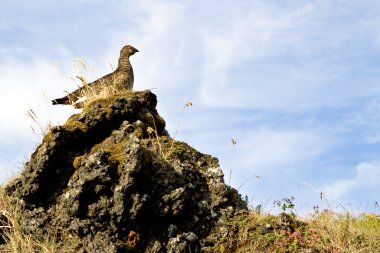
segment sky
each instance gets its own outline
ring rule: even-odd
[[[316,206],[340,211],[380,213],[380,78],[380,2],[376,0],[292,0],[288,1],[268,0],[207,0],[203,1],[171,0],[140,1],[71,0],[61,1],[33,0],[0,1],[0,117],[0,183],[18,174],[40,141],[48,125],[63,124],[69,116],[79,111],[66,106],[52,106],[49,101],[75,89],[81,83],[73,77],[82,73],[89,82],[109,72],[117,63],[121,47],[129,43],[139,50],[131,59],[135,74],[134,90],[151,89],[158,97],[158,111],[165,118],[168,131],[172,136],[178,131],[177,140],[185,141],[200,151],[217,157],[225,176],[225,181],[238,190],[252,207],[261,205],[266,212],[275,212],[274,201],[294,196],[297,214],[308,214]],[[31,109],[37,117],[36,122],[26,115]],[[78,59],[85,61],[87,70],[80,65]],[[193,106],[184,108],[184,103],[191,101]]]

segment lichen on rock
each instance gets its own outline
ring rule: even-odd
[[[224,182],[223,174],[216,158],[200,153],[185,143],[174,141],[165,130],[165,122],[156,111],[157,100],[155,95],[149,91],[143,91],[115,95],[92,102],[82,112],[72,116],[64,125],[53,127],[36,149],[19,177],[9,183],[5,189],[7,194],[24,201],[23,224],[37,234],[42,234],[53,229],[59,229],[79,239],[77,247],[78,252],[201,252],[211,245],[210,235],[223,214],[233,215],[235,212],[247,209],[237,192],[233,192]],[[148,129],[154,129],[155,135],[149,132]]]

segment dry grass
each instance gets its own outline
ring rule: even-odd
[[[380,218],[374,214],[364,214],[357,216],[352,216],[348,213],[344,214],[338,214],[330,211],[326,211],[316,216],[309,222],[309,237],[313,238],[314,237],[319,238],[320,242],[326,242],[325,245],[319,245],[319,248],[324,249],[328,249],[332,252],[380,252]]]
[[[21,204],[5,194],[3,188],[0,188],[0,220],[1,224],[0,228],[1,236],[3,244],[0,244],[0,252],[5,253],[64,253],[77,252],[74,248],[76,239],[67,235],[63,238],[58,238],[57,233],[53,232],[42,236],[38,236],[32,233],[26,228],[22,226],[21,217]]]
[[[231,219],[224,219],[228,234],[224,234],[209,252],[265,252],[287,253],[296,252],[312,253],[316,252],[327,253],[371,253],[380,252],[380,217],[375,214],[352,215],[348,213],[342,214],[327,210],[315,213],[311,217],[306,219],[298,217],[287,209],[285,213],[274,215],[250,211],[248,215],[242,214]],[[0,246],[0,252],[9,253],[63,253],[76,252],[75,247],[78,243],[77,239],[66,233],[54,231],[43,235],[36,235],[22,225],[21,216],[21,203],[10,197],[5,195],[3,188],[0,188],[0,230],[2,242]],[[238,249],[231,251],[232,248]]]
[[[30,109],[26,112],[26,116],[33,121],[33,125],[30,126],[32,130],[33,133],[37,136],[45,136],[50,130],[52,126],[52,123],[50,122],[42,123],[37,116],[35,112],[31,109]]]
[[[380,217],[374,214],[365,214],[354,216],[348,214],[340,214],[327,210],[320,213],[316,213],[310,218],[306,219],[302,219],[291,213],[285,216],[289,218],[284,222],[284,216],[276,215],[262,214],[252,211],[246,216],[235,217],[233,220],[229,221],[229,228],[235,230],[235,243],[238,248],[237,252],[276,252],[280,253],[295,252],[306,252],[311,253],[315,252],[330,253],[371,253],[380,252]],[[228,252],[228,240],[218,245],[215,252]]]
[[[152,119],[154,130],[152,127],[148,127],[147,130],[150,139],[151,139],[155,140],[158,147],[157,154],[161,156],[164,160],[168,160],[169,157],[173,154],[174,150],[173,150],[179,130],[184,114],[185,108],[188,107],[192,107],[194,103],[190,102],[186,102],[184,105],[180,115],[180,117],[174,134],[170,141],[171,142],[170,147],[166,149],[166,151],[163,150],[165,149],[163,144],[161,144],[160,138],[158,133],[156,124],[153,115],[150,115]]]

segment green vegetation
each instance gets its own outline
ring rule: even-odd
[[[227,221],[228,231],[233,231],[214,246],[210,252],[273,252],[280,253],[303,252],[342,253],[361,252],[369,253],[380,252],[380,217],[374,213],[355,215],[348,213],[339,213],[329,210],[325,210],[321,212],[316,211],[311,217],[307,218],[298,217],[294,212],[293,196],[292,198],[285,198],[280,201],[273,202],[284,212],[277,215],[265,214],[255,211],[250,211],[248,215],[244,214],[235,217]],[[230,251],[231,248],[236,248],[236,251]]]
[[[156,152],[159,155],[165,160],[169,160],[167,159],[173,154],[179,155],[184,152],[186,151],[187,147],[181,147],[182,145],[181,143],[176,141],[176,138],[178,134],[178,130],[181,124],[184,113],[186,107],[191,107],[193,106],[192,102],[186,102],[183,107],[182,110],[177,127],[173,137],[171,139],[166,137],[167,136],[160,136],[159,132],[158,132],[156,123],[155,119],[152,114],[151,116],[151,126],[147,128],[147,133],[148,131],[149,138],[155,140],[158,147]],[[161,121],[161,123],[165,121],[159,116],[155,117]],[[166,144],[169,140],[171,143],[169,147],[168,148]],[[160,143],[162,139],[163,143]]]
[[[329,210],[314,213],[310,218],[306,219],[298,217],[294,214],[290,197],[274,203],[280,203],[281,208],[286,205],[285,212],[278,215],[265,214],[255,211],[251,211],[247,214],[242,214],[230,219],[225,219],[225,225],[228,229],[228,233],[220,237],[218,242],[208,252],[274,252],[278,253],[303,252],[321,252],[325,253],[356,252],[364,252],[369,253],[380,252],[380,217],[374,214],[364,214],[354,216],[348,213],[344,214],[339,214]],[[4,243],[0,247],[0,252],[17,253],[21,252],[26,253],[39,252],[43,253],[64,252],[75,252],[76,239],[67,234],[63,236],[61,230],[59,238],[56,231],[45,235],[35,235],[22,226],[20,211],[20,205],[13,199],[5,195],[3,189],[0,190],[1,231]],[[237,250],[231,251],[232,247]]]

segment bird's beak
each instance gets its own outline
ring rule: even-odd
[[[139,49],[138,51],[135,47],[134,49],[134,53],[137,52],[139,52]]]

